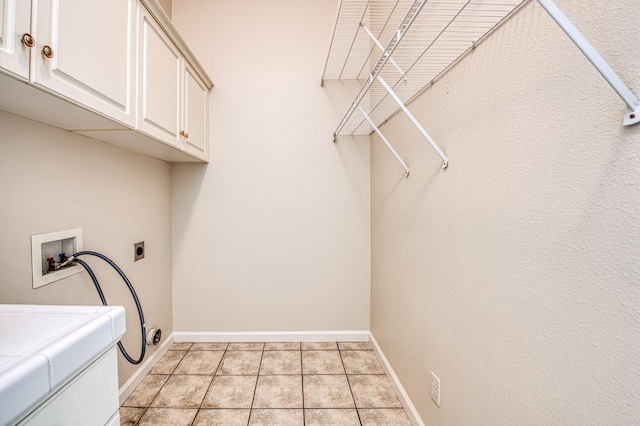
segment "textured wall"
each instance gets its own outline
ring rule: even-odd
[[[639,390],[640,374],[640,126],[621,126],[625,105],[537,3],[533,1],[409,107],[451,159],[448,170],[441,170],[441,161],[402,114],[381,128],[412,169],[406,181],[401,168],[376,136],[372,140],[372,330],[427,425],[636,424],[640,416]],[[640,95],[640,58],[639,29],[640,9],[634,0],[569,2],[557,3],[634,91]],[[442,408],[437,408],[429,398],[428,371],[433,370],[442,381]]]
[[[211,96],[211,162],[208,167],[185,164],[172,166],[172,213],[174,301],[175,330],[186,331],[265,331],[368,330],[370,284],[369,145],[360,143],[332,144],[332,133],[351,97],[341,84],[319,87],[328,48],[337,1],[333,0],[306,2],[291,0],[229,2],[222,0],[173,0],[173,21],[216,84]]]
[[[31,235],[76,228],[83,228],[84,249],[104,253],[118,264],[131,280],[139,295],[148,327],[162,328],[165,336],[171,335],[172,327],[170,233],[170,168],[168,163],[135,154],[116,147],[2,112],[0,112],[0,193],[2,197],[0,211],[0,303],[94,305],[100,305],[100,300],[88,275],[84,272],[36,289],[32,289],[31,254]],[[86,258],[99,278],[109,304],[126,306],[128,330],[122,341],[130,354],[137,359],[140,348],[139,322],[134,304],[125,285],[108,266],[92,258]],[[132,375],[136,368],[119,356],[119,376],[121,385]],[[133,263],[133,243],[145,240],[146,258]]]

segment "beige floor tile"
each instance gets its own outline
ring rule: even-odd
[[[208,408],[251,408],[256,385],[257,376],[216,376],[205,396],[202,406]]]
[[[255,409],[251,411],[249,426],[304,426],[303,410],[301,409]]]
[[[284,342],[275,343],[174,343],[152,370],[120,408],[121,424],[129,426],[139,425],[170,426],[191,425],[201,426],[218,425],[287,425],[348,426],[361,424],[365,426],[407,426],[411,424],[379,362],[369,342]]]
[[[337,350],[322,350],[318,351],[302,351],[302,364],[303,374],[345,374],[345,372],[340,354]]]
[[[227,349],[228,343],[193,343],[190,349],[191,351],[210,350],[223,351]]]
[[[216,372],[225,351],[189,351],[184,357],[174,371],[174,374],[195,374],[212,375]]]
[[[411,426],[411,423],[404,410],[400,408],[396,409],[359,409],[360,418],[363,426],[377,426],[381,425],[390,426]]]
[[[303,408],[302,383],[302,376],[298,375],[281,375],[277,376],[259,376],[252,408]]]
[[[305,408],[354,408],[355,406],[346,375],[306,375],[303,377],[304,403]]]
[[[280,350],[300,350],[301,344],[300,346],[300,342],[282,342],[280,343],[265,343],[264,349],[265,351]]]
[[[200,409],[192,426],[246,426],[248,422],[250,413],[250,409]]]
[[[135,407],[149,407],[158,393],[166,382],[169,376],[165,375],[152,375],[150,374],[145,377],[125,402],[122,406]]]
[[[187,409],[165,408],[150,408],[145,413],[138,424],[138,426],[190,426],[197,412],[197,409]]]
[[[301,349],[306,351],[307,350],[336,350],[337,346],[336,342],[302,342],[301,345]]]
[[[305,409],[305,426],[360,426],[360,423],[356,409]],[[383,422],[379,425],[385,425]]]
[[[180,350],[185,351],[189,350],[192,345],[192,343],[182,342],[178,343],[174,343],[170,346],[169,350]]]
[[[192,375],[172,375],[162,388],[152,404],[153,407],[191,408],[198,408],[203,400],[206,392],[212,380],[212,376]]]
[[[372,350],[373,348],[370,342],[338,342],[338,346],[340,350]]]
[[[361,350],[347,350],[345,351],[341,351],[342,360],[347,374],[385,374],[376,356],[373,351]]]
[[[391,386],[390,382],[385,375],[349,375],[348,378],[355,402],[358,408],[385,408],[402,407]]]
[[[159,361],[153,368],[149,374],[172,374],[175,369],[186,353],[186,351],[182,350],[168,350],[162,357]]]
[[[142,416],[147,408],[124,407],[119,408],[120,422],[120,426],[134,426]]]
[[[221,375],[251,375],[253,376],[258,374],[263,351],[226,351],[219,368],[216,374]]]
[[[242,350],[243,351],[262,351],[264,347],[264,343],[229,343],[227,349],[227,350],[232,351]]]
[[[266,351],[263,353],[259,375],[276,375],[301,374],[301,351],[280,351]]]

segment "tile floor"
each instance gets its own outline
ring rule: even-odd
[[[152,425],[156,426],[207,425],[256,425],[338,425],[342,426],[359,425],[407,425],[411,424],[368,342],[311,343],[174,343],[120,408],[121,425]]]

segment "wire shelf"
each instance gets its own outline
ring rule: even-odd
[[[406,103],[423,90],[445,70],[501,22],[529,0],[341,0],[339,6],[330,49],[322,79],[360,80],[364,88],[353,103],[364,108],[374,123],[379,126],[399,110],[398,105],[377,80],[369,80],[371,75],[379,75],[386,81],[401,100]],[[367,135],[373,130],[368,121],[353,106],[347,113],[337,131],[337,135]],[[361,24],[371,31],[385,48],[384,53],[374,43]],[[411,16],[412,7],[418,16]],[[388,59],[391,52],[393,61]],[[411,20],[407,26],[409,16]]]

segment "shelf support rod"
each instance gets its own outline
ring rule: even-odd
[[[357,109],[358,108],[361,113],[388,148],[405,170],[405,177],[409,176],[410,171],[408,166],[403,160],[384,135],[375,124],[368,115],[363,108],[358,105]]]
[[[375,78],[382,70],[382,69],[396,49],[404,36],[416,19],[426,4],[426,0],[414,0],[398,29],[384,50],[387,54],[382,54],[370,75],[369,79],[364,83],[354,101],[350,107],[337,128],[334,132],[334,135],[338,135],[347,123],[350,118],[357,109],[357,107],[365,96],[373,83]]]
[[[427,140],[442,159],[443,161],[443,168],[447,168],[448,164],[448,158],[435,142],[421,125],[412,113],[408,109],[406,106],[382,77],[378,74],[376,78],[394,100],[420,132]]]
[[[388,59],[401,75],[403,81],[406,82],[406,74],[395,61],[385,49],[384,47],[364,23],[361,22],[360,25],[379,49],[382,51],[383,55],[388,56]]]
[[[615,72],[600,55],[559,8],[555,4],[552,0],[538,0],[538,2],[577,46],[623,100],[626,104],[629,110],[625,115],[623,121],[623,125],[627,126],[640,123],[640,101],[636,95],[626,86]]]

